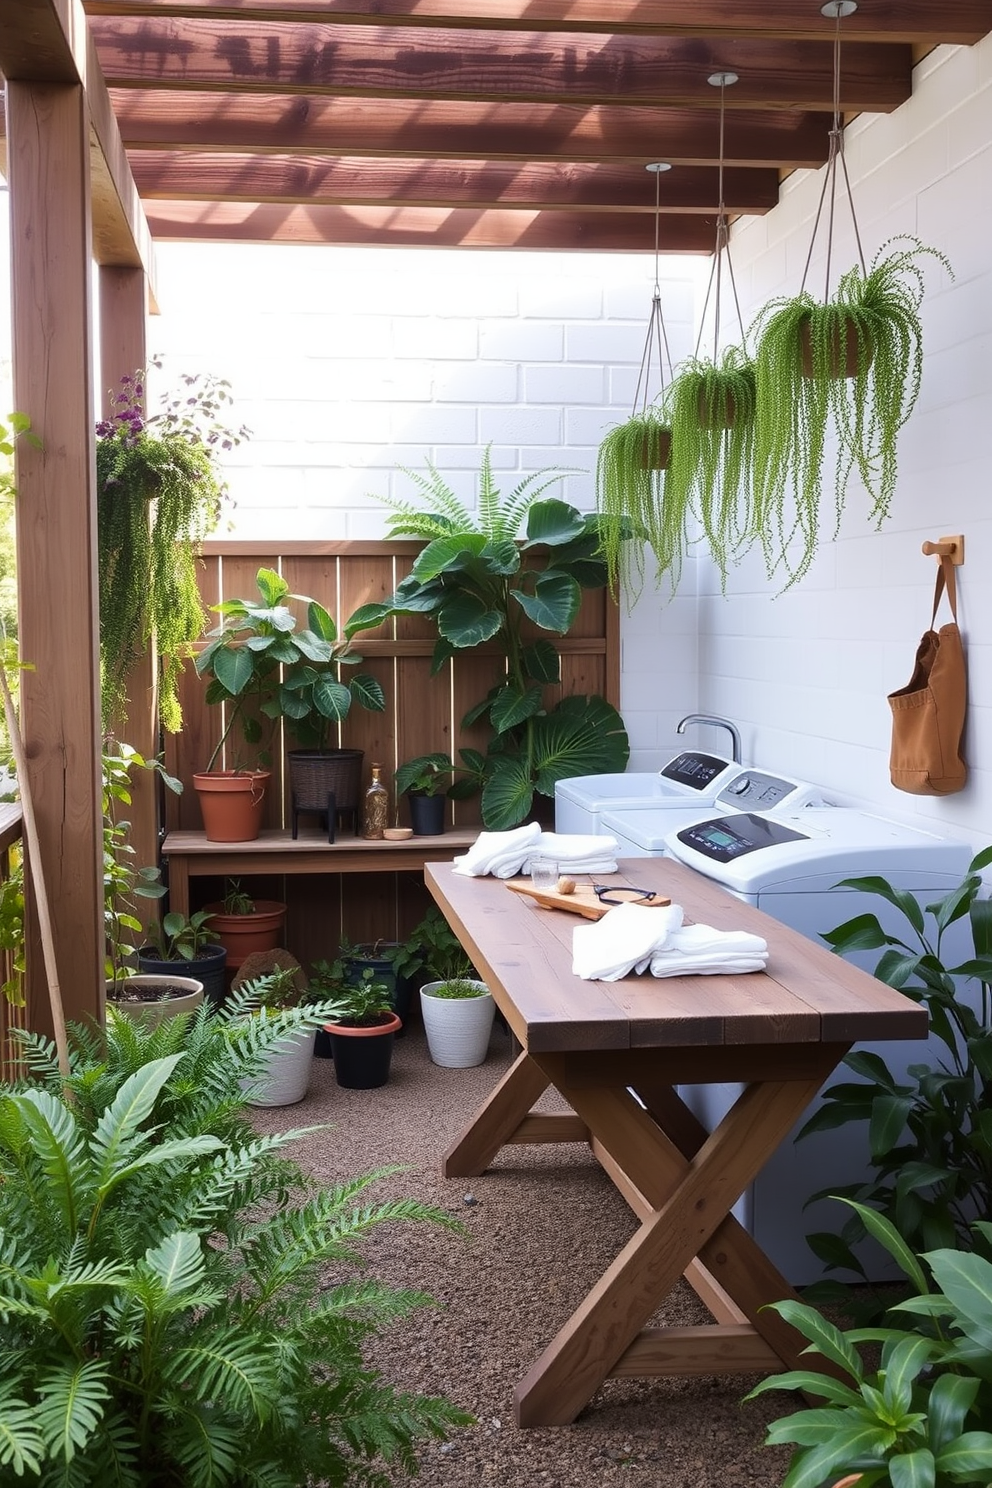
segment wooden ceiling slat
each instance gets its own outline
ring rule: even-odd
[[[455,164],[426,160],[397,162],[350,158],[331,161],[320,157],[148,152],[136,155],[132,171],[143,198],[183,198],[204,201],[303,202],[336,205],[356,204],[460,206],[468,199],[481,208],[508,206],[654,212],[656,183],[640,166],[466,161]],[[714,214],[719,208],[719,173],[715,168],[691,167],[665,173],[658,182],[660,211]],[[724,172],[724,202],[727,212],[763,213],[776,204],[779,184],[776,171],[733,169]]]
[[[155,237],[160,240],[234,241],[321,244],[649,252],[654,249],[654,221],[650,215],[637,213],[584,214],[567,212],[383,207],[355,208],[229,203],[149,202],[146,213]],[[661,252],[711,253],[715,238],[715,221],[706,217],[671,216],[661,220]]]
[[[733,90],[735,107],[831,108],[833,100],[832,46],[826,43],[590,35],[586,34],[464,31],[453,46],[453,32],[420,27],[399,38],[395,27],[282,25],[251,28],[241,21],[117,21],[94,16],[91,25],[109,85],[155,88],[332,92],[364,96],[443,97],[642,103],[716,107],[719,94],[706,80],[713,71],[732,69],[741,79]],[[912,55],[909,46],[851,43],[842,48],[842,91],[846,109],[888,112],[911,96]]]
[[[456,0],[305,0],[83,0],[89,16],[120,15],[135,18],[210,18],[262,22],[389,24],[576,31],[678,35],[773,36],[789,39],[819,40],[833,27],[811,0],[765,0],[748,8],[736,0]],[[925,47],[944,43],[973,44],[987,33],[990,23],[987,0],[870,0],[843,21],[843,35],[851,40],[904,42]]]
[[[709,164],[718,158],[718,118],[710,111],[666,108],[505,103],[498,105],[459,100],[441,101],[334,99],[297,95],[184,94],[118,89],[111,94],[123,136],[132,153],[151,148],[250,151],[257,154],[301,150],[308,154],[494,159],[646,162],[659,158],[681,165]],[[814,168],[825,163],[830,114],[728,109],[725,158],[728,165]]]

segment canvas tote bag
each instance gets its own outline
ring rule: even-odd
[[[965,654],[957,622],[955,573],[950,558],[942,555],[936,581],[931,628],[923,635],[917,651],[914,672],[908,684],[887,697],[892,711],[890,774],[892,784],[905,792],[922,795],[945,795],[964,789],[968,771],[961,753],[967,694]],[[954,622],[934,630],[937,610],[945,589]]]

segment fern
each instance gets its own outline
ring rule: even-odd
[[[314,1191],[282,1151],[299,1131],[259,1138],[244,1119],[239,1088],[254,1052],[315,1014],[298,1008],[269,1019],[217,1016],[203,1008],[187,1026],[187,1050],[175,1049],[172,1033],[123,1026],[109,1030],[105,1047],[74,1037],[70,1076],[60,1081],[43,1040],[29,1042],[36,1076],[0,1098],[0,1480],[62,1488],[182,1481],[189,1488],[297,1488],[304,1483],[387,1485],[392,1464],[415,1470],[417,1443],[471,1420],[448,1402],[399,1393],[364,1362],[363,1348],[381,1327],[429,1300],[419,1294],[346,1275],[360,1260],[360,1242],[383,1222],[455,1222],[442,1212],[401,1199],[362,1203],[364,1192],[391,1168]],[[337,1285],[326,1288],[323,1269],[333,1259]]]

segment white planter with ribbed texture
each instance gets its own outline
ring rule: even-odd
[[[288,1105],[301,1101],[307,1093],[312,1066],[316,1028],[303,1028],[286,1036],[275,1045],[269,1053],[266,1071],[257,1077],[243,1082],[249,1104],[264,1107]]]
[[[493,998],[485,984],[471,979],[461,979],[484,991],[479,995],[456,998],[434,996],[432,990],[446,984],[432,981],[421,988],[421,1007],[431,1060],[437,1065],[450,1068],[463,1068],[482,1064],[486,1057],[495,1010]]]

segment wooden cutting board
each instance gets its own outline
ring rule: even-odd
[[[507,880],[505,886],[512,891],[533,899],[537,903],[546,909],[560,909],[593,920],[598,920],[614,906],[601,902],[590,885],[577,885],[573,893],[566,894],[554,889],[535,888],[529,878]],[[670,898],[656,894],[649,900],[636,901],[646,907],[663,907],[671,904]]]

